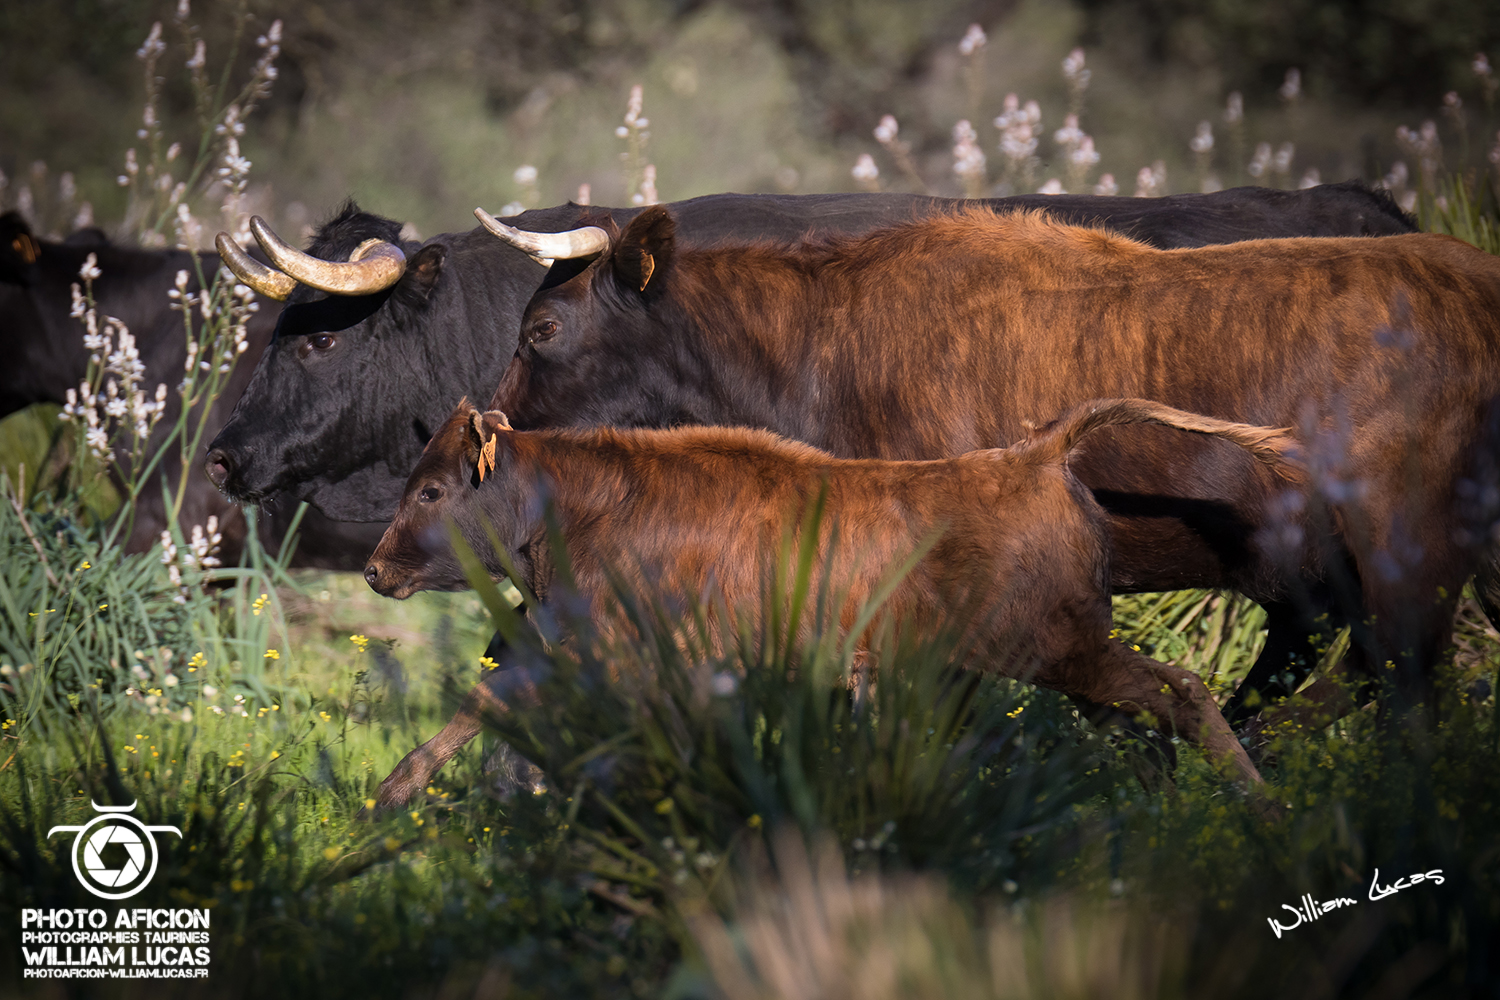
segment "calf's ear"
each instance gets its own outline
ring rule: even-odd
[[[617,279],[627,288],[637,291],[644,291],[654,276],[658,276],[672,256],[675,240],[675,221],[670,211],[664,206],[651,206],[639,214],[626,226],[612,249],[611,264]]]
[[[483,482],[486,477],[495,467],[497,438],[494,429],[487,425],[488,414],[482,414],[477,410],[471,410],[465,432],[465,456],[466,462],[473,465],[479,482]]]
[[[417,252],[411,259],[397,286],[396,292],[402,302],[413,307],[420,307],[426,303],[436,285],[446,259],[446,247],[440,244],[430,244]]]

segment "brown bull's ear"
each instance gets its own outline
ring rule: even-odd
[[[500,430],[509,431],[514,430],[509,422],[506,414],[501,410],[496,409],[486,411],[483,415],[486,425],[492,432]]]
[[[644,291],[652,279],[669,261],[674,249],[675,237],[675,219],[666,207],[657,205],[647,208],[627,225],[612,249],[612,266],[619,281],[627,287],[637,291]]]

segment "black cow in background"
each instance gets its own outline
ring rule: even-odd
[[[168,294],[180,269],[189,272],[191,293],[198,289],[193,259],[187,251],[151,251],[115,246],[97,229],[80,230],[61,243],[37,239],[17,212],[0,215],[0,418],[36,403],[64,403],[67,389],[76,389],[86,373],[89,353],[84,347],[82,321],[70,316],[70,289],[89,253],[95,254],[101,274],[93,286],[99,313],[118,317],[134,335],[146,370],[144,389],[151,393],[159,382],[168,384],[170,402],[183,373],[186,354],[181,313],[170,310]],[[379,539],[384,526],[331,521],[312,509],[303,520],[294,565],[359,570]],[[202,524],[217,515],[222,530],[221,559],[233,566],[244,547],[246,523],[241,511],[200,475],[190,473],[181,516],[183,525]],[[160,475],[175,485],[182,472],[175,443],[144,488],[126,551],[143,552],[157,543],[167,521]],[[277,312],[264,304],[248,325],[249,347],[210,415],[206,435],[213,436],[250,378],[253,360],[270,340]],[[267,505],[269,517],[262,518],[262,540],[273,552],[279,546],[296,507],[294,502]],[[201,254],[204,276],[211,276],[220,267],[217,255]],[[171,406],[154,434],[160,440],[177,415]]]

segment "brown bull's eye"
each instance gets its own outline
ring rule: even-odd
[[[426,503],[431,503],[436,501],[442,497],[442,491],[439,487],[433,486],[427,486],[421,490],[419,497],[420,501]]]
[[[558,323],[550,319],[539,321],[533,325],[531,339],[533,343],[548,340],[556,336],[559,329]]]

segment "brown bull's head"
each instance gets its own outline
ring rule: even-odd
[[[619,231],[608,217],[588,229],[593,235],[578,256],[554,258],[551,270],[522,315],[516,352],[490,404],[505,411],[520,428],[596,425],[661,426],[713,422],[712,401],[721,396],[696,357],[685,356],[679,340],[696,341],[687,326],[674,317],[680,304],[672,282],[678,259],[675,218],[666,207],[654,206],[644,210]]]
[[[408,482],[395,517],[368,562],[364,576],[371,587],[383,595],[403,599],[420,590],[463,590],[469,585],[451,545],[450,526],[456,527],[467,543],[487,565],[499,564],[491,552],[490,531],[495,530],[503,541],[513,534],[516,506],[513,495],[520,493],[521,484],[504,482],[496,473],[507,458],[502,438],[512,429],[504,413],[498,411],[480,412],[464,398],[427,445]]]

